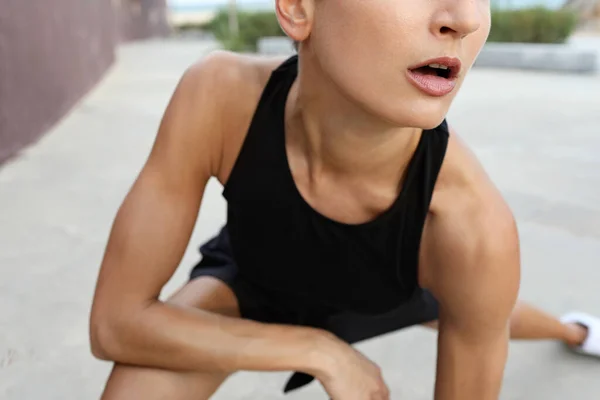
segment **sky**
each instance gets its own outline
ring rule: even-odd
[[[227,4],[228,0],[167,0],[169,4],[172,8],[193,8],[197,7],[208,8],[217,8],[223,5]],[[551,7],[556,7],[562,5],[566,0],[492,0],[494,1],[498,1],[499,4],[508,4],[516,6],[529,6],[542,4]],[[266,5],[274,3],[274,0],[236,0],[240,5],[249,4],[262,4]]]

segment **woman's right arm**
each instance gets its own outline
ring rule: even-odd
[[[327,364],[327,349],[339,346],[333,337],[316,329],[264,324],[212,314],[198,309],[172,306],[159,300],[159,294],[176,269],[188,244],[198,213],[206,183],[211,176],[217,175],[221,164],[223,136],[227,134],[229,120],[236,109],[230,93],[239,93],[243,72],[234,55],[216,53],[188,70],[179,84],[166,111],[149,158],[119,210],[113,225],[101,267],[93,303],[90,326],[92,352],[98,358],[126,364],[181,370],[233,371],[242,370],[297,370],[317,375]]]

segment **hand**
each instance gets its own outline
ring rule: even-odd
[[[315,376],[321,383],[332,400],[390,400],[390,395],[389,390],[383,379],[380,368],[370,360],[352,347],[340,341],[328,354],[332,361],[326,369],[321,373]]]

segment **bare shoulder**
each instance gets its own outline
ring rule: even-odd
[[[272,71],[284,60],[280,58],[268,58],[222,51],[214,51],[192,65],[184,73],[178,85],[166,115],[181,115],[180,122],[195,128],[197,134],[187,141],[191,148],[203,148],[210,147],[212,175],[217,177],[222,182],[226,181],[233,164],[245,137],[259,99]],[[201,143],[189,143],[195,139]]]
[[[201,92],[209,92],[212,99],[227,103],[237,102],[244,103],[242,95],[249,95],[261,92],[262,88],[269,78],[270,74],[284,59],[280,57],[264,57],[219,50],[210,53],[189,67],[184,74],[183,83],[192,87]],[[227,89],[235,91],[233,93]]]
[[[226,183],[246,137],[260,98],[272,72],[286,59],[279,57],[269,57],[226,53],[224,57],[235,59],[229,61],[237,71],[235,80],[228,82],[227,99],[221,111],[223,120],[228,122],[228,126],[224,129],[225,135],[223,139],[223,154],[217,177],[222,184]]]
[[[451,130],[446,157],[438,178],[431,204],[429,223],[437,235],[443,233],[449,236],[446,240],[461,240],[461,247],[478,245],[493,246],[503,246],[507,243],[500,239],[508,239],[511,243],[516,237],[516,226],[512,212],[498,189],[488,175],[480,162],[468,146],[452,128]],[[451,232],[439,232],[448,228]],[[456,234],[465,235],[459,239]]]
[[[519,258],[519,243],[516,223],[511,211],[501,194],[486,173],[483,167],[474,154],[452,129],[450,136],[446,158],[440,174],[432,200],[430,213],[424,230],[421,256],[420,277],[422,285],[430,288],[441,296],[455,296],[462,290],[488,290],[490,295],[494,288],[505,294],[509,300],[518,286],[520,269]]]

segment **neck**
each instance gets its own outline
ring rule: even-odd
[[[316,63],[307,63],[300,68],[301,73],[290,91],[286,113],[286,127],[288,142],[303,152],[310,171],[325,171],[339,175],[368,176],[375,179],[379,177],[387,179],[393,178],[399,181],[417,145],[422,130],[417,128],[395,126],[379,118],[342,95],[332,82],[323,78],[323,73],[317,70]]]

